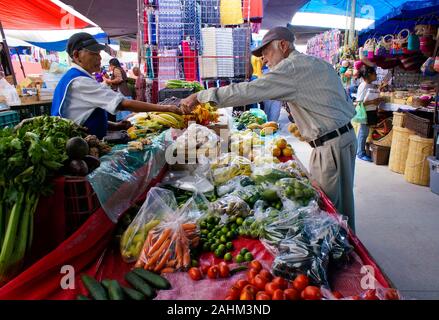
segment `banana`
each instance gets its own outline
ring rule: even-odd
[[[175,128],[181,128],[181,124],[173,117],[168,115],[160,114],[151,114],[151,118],[160,124],[164,126]]]
[[[178,129],[179,128],[181,128],[183,124],[183,117],[179,115],[172,113],[160,113],[159,115],[163,118],[167,119],[168,121],[172,122],[176,121]]]

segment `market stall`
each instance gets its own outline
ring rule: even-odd
[[[196,116],[186,116],[182,124],[168,118],[168,124],[157,114],[140,114],[132,118],[133,130],[129,131],[133,142],[115,145],[111,152],[101,157],[99,166],[87,176],[102,205],[82,225],[76,220],[78,229],[49,253],[9,281],[0,290],[0,299],[75,299],[78,295],[89,296],[90,284],[107,279],[116,280],[115,286],[122,285],[127,295],[133,297],[132,287],[145,295],[145,288],[134,279],[132,268],[141,266],[162,275],[166,280],[153,275],[154,280],[172,286],[171,290],[157,291],[157,299],[224,299],[230,294],[229,289],[238,281],[250,277],[249,261],[256,260],[277,281],[294,281],[297,274],[304,274],[326,299],[334,299],[334,290],[350,298],[392,298],[391,285],[357,237],[348,230],[345,221],[339,216],[329,200],[318,187],[311,185],[299,160],[293,156],[293,150],[279,134],[275,123],[267,123],[253,111],[242,115],[231,129],[230,153],[207,152],[221,142],[212,129],[192,123],[184,132],[176,129],[186,127],[185,121],[194,120],[200,123],[213,122],[219,117],[211,106],[200,106]],[[158,241],[158,235],[167,234],[172,240],[186,230],[189,243],[181,239],[181,248],[169,240],[169,254],[156,256],[164,263],[149,269],[149,254],[142,257],[147,241]],[[188,146],[192,133],[196,141],[196,150],[203,155],[201,162],[165,166],[164,155],[168,146],[177,153],[180,145],[184,160],[189,160]],[[200,270],[218,265],[225,272],[221,277],[207,273],[207,279],[194,281],[194,270],[185,272],[195,265],[200,265]],[[77,284],[74,289],[60,288],[60,282],[65,274],[62,268],[66,265],[74,267]],[[367,282],[377,291],[368,291],[361,285],[368,267],[372,275]],[[179,261],[179,250],[184,250],[180,266],[164,267],[173,260]],[[47,209],[48,202],[43,199],[37,212]],[[149,244],[151,249],[160,247],[158,242]],[[282,286],[288,296],[295,292]],[[35,231],[35,244],[39,233]],[[221,231],[211,236],[213,230]],[[226,270],[233,274],[230,278]]]

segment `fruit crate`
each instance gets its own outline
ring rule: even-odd
[[[34,105],[24,105],[22,106],[18,105],[13,107],[14,110],[18,112],[20,119],[20,121],[26,119],[27,119],[38,116],[45,115],[50,115],[51,113],[51,105],[49,104],[36,104]]]
[[[65,197],[65,205],[67,229],[68,235],[72,234],[75,231],[98,209],[101,207],[100,203],[95,192],[86,177],[70,176],[65,176],[65,185],[64,189]]]
[[[390,147],[383,146],[372,144],[370,146],[370,150],[372,155],[372,159],[375,164],[378,165],[387,165],[389,161],[390,151]]]
[[[2,111],[4,112],[0,112],[0,128],[11,127],[13,127],[19,123],[20,119],[18,112],[14,111]]]
[[[413,114],[409,113],[406,115],[405,122],[405,127],[408,129],[413,131],[418,135],[424,138],[432,138],[433,134],[433,124],[431,120],[429,119],[423,118]]]

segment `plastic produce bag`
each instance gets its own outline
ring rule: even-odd
[[[179,270],[185,270],[190,267],[191,263],[190,251],[192,247],[197,247],[199,243],[199,233],[198,228],[195,222],[204,214],[200,209],[194,198],[191,198],[182,208],[174,211],[164,216],[160,224],[150,231],[142,248],[140,256],[135,266],[158,273],[167,273]]]
[[[135,218],[123,234],[121,238],[120,245],[121,254],[124,261],[128,263],[134,262],[138,259],[144,243],[150,230],[159,224],[162,217],[170,214],[177,209],[177,204],[173,192],[165,189],[154,187],[149,191],[146,199]]]
[[[276,168],[275,166],[271,165],[264,165],[262,166],[256,166],[252,168],[252,173],[251,178],[257,183],[274,183],[279,180],[283,178],[290,178],[293,176],[288,172],[277,169]]]
[[[317,200],[318,194],[315,190],[310,184],[308,180],[300,180],[293,178],[284,178],[279,180],[274,184],[277,188],[278,192],[283,200],[284,206],[286,201],[289,200],[293,201],[294,208],[298,206],[307,206],[311,200]]]
[[[13,105],[20,105],[21,101],[17,92],[14,87],[7,82],[4,78],[0,78],[0,95],[5,97],[6,98],[6,102],[8,106]]]
[[[250,177],[246,176],[238,176],[233,178],[227,182],[221,185],[217,186],[216,191],[217,189],[217,193],[220,197],[233,192],[237,189],[241,187],[245,187],[254,184],[254,182]]]
[[[242,225],[239,229],[239,233],[240,235],[252,238],[263,238],[265,235],[265,225],[273,222],[277,219],[280,212],[276,209],[270,207],[266,208],[268,204],[262,200],[258,200],[254,206],[254,214],[249,216],[244,220]]]
[[[256,202],[256,201],[260,200],[261,196],[261,191],[262,191],[260,186],[253,185],[249,185],[244,187],[240,186],[231,193],[231,195],[236,196],[243,200],[252,208]]]
[[[252,173],[251,162],[247,159],[239,156],[235,156],[231,161],[228,166],[221,167],[213,169],[213,172],[212,172],[215,185],[223,184],[233,178],[241,175],[250,176]]]
[[[354,122],[362,124],[367,124],[367,115],[366,110],[362,102],[359,102],[356,107],[356,109],[355,107],[356,113],[352,120]]]
[[[218,200],[212,204],[212,211],[216,214],[220,216],[224,215],[233,216],[238,216],[245,217],[250,214],[250,208],[246,202],[240,198],[236,196],[232,195],[226,195]]]

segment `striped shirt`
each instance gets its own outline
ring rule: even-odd
[[[302,54],[294,50],[288,57],[284,59],[271,71],[260,78],[250,82],[244,82],[219,88],[213,88],[199,92],[197,98],[201,103],[214,102],[220,107],[226,107],[246,105],[266,100],[278,100],[287,102],[302,136],[308,141],[314,140],[350,122],[355,114],[355,109],[343,86],[339,77],[332,65],[320,59]]]

